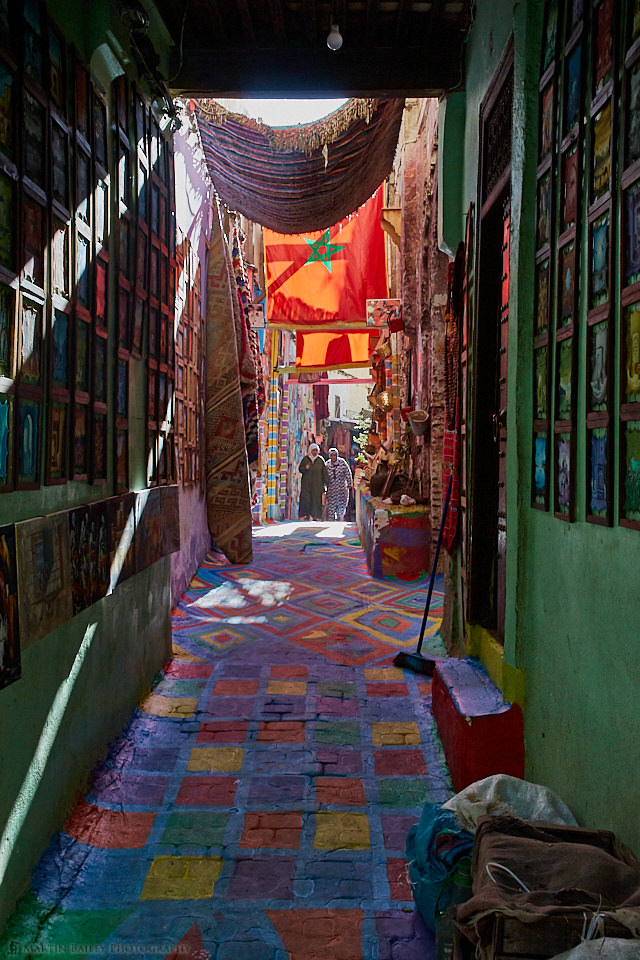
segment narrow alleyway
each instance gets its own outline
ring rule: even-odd
[[[392,666],[397,648],[413,648],[419,633],[427,582],[376,581],[369,576],[354,525],[289,523],[254,529],[254,563],[231,568],[218,553],[208,555],[173,614],[173,656],[103,763],[95,769],[90,790],[40,861],[31,888],[0,940],[0,955],[28,958],[66,956],[94,958],[119,955],[158,960],[424,960],[433,956],[433,939],[414,909],[405,863],[405,837],[427,798],[440,803],[453,793],[431,714],[429,680]],[[423,652],[445,656],[438,634],[443,584],[437,580]]]

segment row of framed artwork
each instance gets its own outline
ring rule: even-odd
[[[120,583],[180,548],[178,486],[172,485],[123,494],[42,517],[0,527],[0,690],[21,677],[21,652],[94,603],[113,592]]]
[[[546,0],[542,48],[539,102],[533,375],[533,442],[532,505],[570,522],[576,518],[578,427],[583,431],[586,457],[585,518],[589,523],[613,524],[615,466],[619,478],[618,524],[640,528],[640,442],[640,392],[634,388],[640,378],[640,302],[640,3],[630,0],[622,11],[614,0],[596,0],[588,6],[576,0]],[[584,422],[578,425],[578,376],[580,357],[586,354]],[[619,430],[614,427],[615,409],[620,411]],[[579,348],[586,338],[586,352]],[[620,360],[616,370],[618,343]]]

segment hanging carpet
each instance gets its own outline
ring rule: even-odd
[[[337,223],[363,204],[386,178],[392,169],[404,107],[404,99],[382,98],[378,99],[352,99],[328,117],[311,124],[282,128],[271,128],[256,120],[228,112],[214,100],[191,101],[190,106],[195,115],[210,176],[218,195],[226,206],[253,221],[280,233],[293,234],[322,229]]]
[[[236,322],[238,295],[230,261],[230,255],[222,228],[219,209],[215,204],[207,274],[206,348],[206,453],[207,513],[209,530],[216,545],[232,563],[249,563],[252,559],[252,519],[240,366]]]

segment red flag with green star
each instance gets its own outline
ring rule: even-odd
[[[388,297],[386,272],[384,234],[380,221],[384,189],[382,185],[373,196],[350,217],[327,229],[298,235],[283,235],[264,228],[264,238],[268,311],[266,316],[270,322],[292,328],[329,327],[339,324],[359,324],[366,328],[366,300]]]

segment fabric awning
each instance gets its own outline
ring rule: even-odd
[[[305,126],[273,128],[241,115],[229,113],[216,100],[194,100],[189,103],[196,118],[210,176],[217,194],[227,207],[242,214],[254,222],[280,233],[293,234],[323,229],[337,223],[365,203],[391,171],[398,139],[404,106],[404,99],[353,99],[327,118]]]

